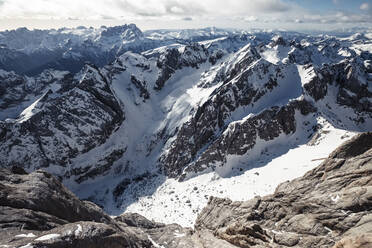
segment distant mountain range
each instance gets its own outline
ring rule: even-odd
[[[246,42],[246,37],[250,35],[266,36],[266,40],[274,33],[284,36],[289,35],[304,36],[299,33],[291,32],[266,32],[254,31],[250,32],[238,30],[230,30],[215,28],[194,29],[182,30],[152,30],[143,32],[134,24],[125,25],[112,27],[88,28],[82,26],[75,28],[66,28],[47,30],[29,30],[26,28],[20,28],[13,30],[0,32],[0,69],[30,76],[34,76],[46,69],[66,70],[75,73],[81,70],[85,63],[92,63],[100,67],[114,61],[114,59],[128,51],[139,53],[156,48],[173,44],[186,44],[226,37],[234,37]],[[359,30],[349,30],[345,31],[335,31],[330,34],[343,35],[354,33]]]
[[[25,28],[20,28],[15,30],[0,32],[0,68],[9,71],[14,71],[21,74],[32,75],[38,74],[47,69],[67,70],[73,72],[79,72],[86,62],[92,63],[98,66],[103,66],[111,62],[117,57],[128,51],[137,52],[141,52],[174,43],[185,43],[217,38],[230,35],[234,32],[213,28],[209,28],[198,30],[168,31],[152,31],[144,33],[133,24],[113,27],[90,28],[80,27],[74,29],[70,29],[64,28],[56,30],[29,30]]]

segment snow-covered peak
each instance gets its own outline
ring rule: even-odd
[[[261,56],[253,45],[249,44],[248,44],[232,56],[226,64],[227,64],[227,66],[225,70],[225,73],[229,74],[229,78],[235,77],[236,73],[240,72],[245,69],[249,68],[250,65],[255,61],[260,60]]]
[[[287,44],[285,40],[282,36],[278,35],[276,35],[272,38],[272,42],[270,44],[271,47],[280,46],[286,46]]]
[[[362,33],[356,33],[346,38],[347,39],[352,41],[361,40],[367,39],[365,35]]]

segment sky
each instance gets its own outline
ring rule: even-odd
[[[0,30],[13,29],[20,27],[26,27],[30,29],[39,28],[39,29],[67,27],[86,26],[98,27],[102,25],[110,26],[128,23],[136,23],[142,30],[155,29],[165,29],[198,28],[210,26],[225,28],[254,29],[311,30],[329,30],[356,27],[372,28],[372,0],[0,0]]]

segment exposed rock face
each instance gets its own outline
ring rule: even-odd
[[[30,174],[26,174],[18,169],[14,168],[17,174],[5,169],[1,169],[0,178],[0,245],[12,245],[8,247],[20,247],[28,244],[33,247],[86,247],[90,248],[99,247],[152,247],[148,237],[143,233],[137,233],[126,226],[128,225],[123,226],[108,216],[97,206],[90,202],[80,200],[62,185],[58,180],[48,173],[41,171],[36,171]]]
[[[221,165],[225,162],[228,155],[244,155],[255,146],[258,140],[268,141],[273,140],[281,135],[289,135],[295,133],[297,128],[295,115],[296,111],[304,115],[316,112],[316,108],[307,101],[294,101],[283,107],[275,107],[266,110],[256,116],[240,122],[235,122],[229,125],[222,135],[212,143],[193,165],[186,168],[186,172],[194,172],[196,173],[204,170],[205,166],[215,165],[216,166]]]
[[[160,228],[165,226],[164,224],[160,223],[156,223],[149,220],[138,214],[132,213],[134,214],[126,213],[125,213],[115,218],[115,220],[123,223],[129,226],[148,229]]]
[[[107,81],[100,73],[97,68],[88,65],[84,71],[84,75],[80,82],[75,87],[60,94],[55,94],[49,91],[45,94],[25,113],[19,117],[16,121],[10,122],[0,122],[0,140],[2,144],[0,151],[0,162],[5,166],[9,167],[15,164],[21,165],[30,170],[47,167],[51,164],[62,166],[66,166],[72,158],[76,157],[78,154],[86,152],[105,141],[118,125],[122,123],[124,119],[124,114],[119,104],[111,91]]]
[[[111,219],[101,211],[102,210],[92,203],[81,201],[61,184],[58,180],[46,172],[40,171],[36,171],[30,174],[15,174],[5,169],[1,169],[0,182],[1,187],[0,196],[0,203],[2,210],[2,215],[8,222],[3,219],[1,223],[2,227],[15,227],[36,230],[46,230],[50,229],[50,225],[42,226],[40,222],[50,223],[54,219],[56,224],[62,224],[67,222],[86,221],[95,221],[108,223],[112,223]],[[16,215],[9,214],[18,211],[27,213],[28,222],[22,223],[22,219],[17,221]]]
[[[175,71],[184,67],[196,67],[203,62],[207,61],[209,54],[208,50],[204,46],[197,43],[192,44],[184,47],[183,51],[181,52],[176,49],[172,48],[173,49],[168,49],[165,53],[160,56],[157,62],[157,65],[161,70],[154,87],[157,90],[161,90],[166,82],[172,75]],[[218,56],[211,59],[216,62],[218,58],[222,58]]]
[[[339,124],[346,129],[344,118],[352,120],[353,125],[362,125],[372,119],[371,97],[372,93],[365,79],[364,65],[359,59],[354,57],[352,51],[347,50],[351,55],[346,59],[340,61],[340,56],[333,54],[332,49],[341,49],[340,45],[335,44],[324,48],[319,52],[315,45],[303,46],[295,42],[290,46],[280,37],[276,37],[269,47],[280,47],[293,50],[288,54],[288,60],[297,63],[297,68],[284,59],[282,63],[274,64],[264,59],[252,44],[247,45],[237,52],[234,57],[219,68],[213,79],[199,85],[201,87],[209,87],[221,84],[209,96],[203,104],[195,108],[190,119],[182,125],[175,139],[170,142],[160,157],[159,161],[160,167],[168,176],[183,179],[196,173],[224,166],[228,155],[244,155],[255,148],[257,137],[267,141],[276,139],[281,134],[286,134],[290,140],[291,135],[296,133],[296,127],[305,117],[313,125],[315,130],[317,116],[321,116],[330,122]],[[329,55],[331,64],[319,64],[319,60],[326,60]],[[302,116],[294,114],[290,109],[296,109]],[[351,114],[346,113],[342,108],[349,108]],[[310,118],[309,113],[317,113]],[[369,131],[368,127],[359,130]],[[309,130],[307,136],[313,133]],[[279,120],[286,120],[285,124]],[[352,129],[359,129],[354,127],[348,127]]]
[[[372,235],[368,234],[362,234],[360,235],[356,235],[352,237],[346,237],[336,243],[336,245],[332,248],[356,248],[354,247],[363,248],[367,248],[372,246]]]
[[[152,247],[150,242],[146,237],[137,235],[128,231],[120,230],[119,228],[115,228],[106,224],[91,222],[75,222],[77,223],[68,224],[55,228],[47,232],[43,232],[41,236],[35,239],[31,243],[33,247],[54,247],[59,248],[71,247],[75,248],[84,247],[92,248],[109,247],[117,248],[128,247],[134,247],[139,248]]]
[[[339,104],[350,107],[359,112],[363,112],[372,113],[372,108],[371,103],[366,99],[372,97],[372,93],[368,89],[368,84],[362,82],[358,75],[362,74],[361,70],[362,66],[359,60],[353,59],[351,60],[346,60],[333,65],[327,65],[319,69],[315,69],[316,72],[314,76],[308,83],[304,85],[304,88],[309,95],[316,101],[323,99],[327,95],[328,87],[334,86],[339,88],[335,101]],[[310,64],[305,67],[312,68]]]
[[[331,247],[337,242],[336,247],[367,247],[371,244],[372,226],[371,222],[372,200],[371,194],[372,186],[371,174],[372,168],[372,133],[364,133],[355,137],[336,150],[317,168],[307,173],[303,177],[279,185],[274,194],[264,197],[258,197],[246,202],[233,202],[227,199],[211,198],[207,206],[199,216],[195,226],[198,231],[206,229],[212,232],[217,236],[239,247]]]
[[[149,94],[146,88],[146,87],[145,83],[137,79],[136,78],[136,77],[132,75],[131,77],[131,81],[135,86],[136,87],[140,90],[140,97],[143,97],[144,99],[148,99],[150,95]]]
[[[196,109],[191,119],[181,127],[176,139],[171,143],[168,151],[162,154],[160,161],[163,170],[168,176],[178,177],[187,166],[187,171],[201,171],[218,162],[224,161],[229,154],[243,155],[255,145],[256,137],[271,141],[282,133],[288,134],[296,132],[295,108],[303,115],[316,112],[316,108],[308,101],[293,101],[285,107],[276,107],[275,102],[288,101],[291,96],[295,98],[301,95],[301,89],[298,83],[300,79],[294,65],[275,65],[262,59],[254,47],[247,45],[238,54],[226,68],[222,67],[218,72],[214,81],[222,81],[222,85],[216,89],[202,105]],[[231,123],[242,109],[247,112],[260,114],[237,123]],[[237,126],[236,134],[231,134],[229,130],[233,130]],[[293,74],[291,79],[287,79],[289,74]],[[239,129],[243,129],[238,136]],[[257,130],[261,134],[256,136]],[[193,160],[195,163],[190,164]]]
[[[76,85],[77,83],[74,79],[72,74],[68,72],[60,72],[52,70],[47,70],[36,77],[32,78],[15,74],[14,72],[6,72],[0,70],[0,120],[4,120],[6,118],[16,118],[22,111],[25,108],[33,102],[32,100],[36,95],[40,97],[51,88],[55,88],[56,93],[61,93]],[[12,114],[9,113],[12,108]]]

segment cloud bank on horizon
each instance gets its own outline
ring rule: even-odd
[[[55,20],[84,21],[84,22],[105,20],[120,21],[150,21],[155,26],[157,21],[162,22],[172,20],[192,23],[196,25],[204,22],[226,23],[233,25],[241,26],[247,23],[259,23],[268,27],[274,24],[285,26],[289,24],[293,25],[318,24],[340,26],[347,24],[356,26],[361,25],[372,27],[372,0],[232,0],[228,1],[224,0],[114,0],[91,0],[87,1],[79,0],[0,0],[0,21],[4,23],[8,20],[17,20],[26,24],[28,20]]]

